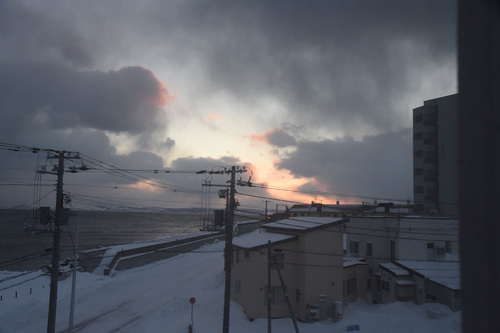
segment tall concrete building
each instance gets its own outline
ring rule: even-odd
[[[447,96],[425,101],[423,105],[413,110],[413,133],[414,201],[414,210],[418,213],[438,215],[458,215],[458,111],[457,106],[458,94]]]

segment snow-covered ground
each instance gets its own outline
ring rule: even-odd
[[[142,267],[105,276],[88,273],[77,273],[77,279],[74,327],[74,332],[186,332],[191,320],[191,305],[188,300],[193,296],[197,299],[193,309],[194,332],[222,332],[224,283],[223,260],[223,242],[205,246],[201,249]],[[331,321],[314,323],[298,323],[301,333],[325,332],[347,332],[347,326],[358,324],[361,332],[460,332],[460,313],[454,313],[442,319],[427,319],[425,307],[409,303],[396,303],[384,305],[375,305],[359,301],[345,306],[343,321],[337,324]],[[39,272],[30,273],[16,278],[6,279],[20,273],[0,272],[0,332],[42,332],[46,330],[47,323],[50,277]],[[231,302],[230,331],[240,333],[267,332],[267,319],[258,319],[250,322],[238,304]],[[57,314],[57,332],[66,332],[68,328],[71,293],[71,277],[59,282]],[[272,331],[276,333],[286,333],[295,331],[291,319],[272,320]]]

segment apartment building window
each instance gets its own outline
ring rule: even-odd
[[[416,193],[420,193],[420,194],[424,192],[423,186],[415,186],[414,192]]]
[[[271,286],[271,304],[281,304],[286,302],[286,298],[285,297],[283,288],[280,286]],[[264,302],[267,306],[268,302],[267,303],[268,295],[268,288],[266,285],[265,290],[265,302]]]
[[[436,190],[431,188],[432,189],[425,189],[425,195],[428,196],[435,196],[436,194]]]
[[[414,136],[414,140],[422,140],[423,138],[423,132],[417,132],[419,133],[415,133]]]
[[[424,115],[424,125],[436,125],[436,114],[432,113],[429,113]]]
[[[419,158],[423,157],[424,153],[423,150],[418,150],[414,151],[414,156],[415,158]]]
[[[373,243],[369,242],[367,242],[366,245],[366,256],[368,257],[372,257],[373,255]]]
[[[386,292],[390,292],[390,283],[391,282],[382,280],[381,283],[381,290]]]
[[[414,170],[414,175],[417,176],[422,176],[424,173],[423,168],[417,168],[415,169]]]
[[[350,240],[349,247],[351,255],[352,254],[358,255],[359,253],[359,242],[354,240]]]
[[[432,163],[432,164],[436,163],[437,156],[437,152],[434,150],[428,150],[430,151],[425,151],[424,158],[424,163]]]
[[[428,169],[430,170],[425,170],[424,177],[424,182],[435,182],[436,178],[436,170],[432,169]]]
[[[423,115],[421,114],[419,115],[417,115],[414,120],[414,123],[418,123],[423,121]]]
[[[434,132],[426,132],[424,135],[424,144],[432,144],[436,142],[436,133]]]

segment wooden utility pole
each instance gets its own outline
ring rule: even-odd
[[[225,273],[225,284],[224,305],[223,328],[223,333],[229,333],[230,302],[231,284],[231,276],[232,254],[232,247],[233,229],[235,201],[235,179],[236,167],[232,165],[231,172],[230,188],[228,210],[226,215],[225,228],[225,251],[224,249],[225,257],[225,263],[224,267]]]
[[[54,333],[55,331],[57,302],[58,282],[59,269],[60,249],[60,236],[61,214],[63,206],[63,186],[64,164],[64,151],[58,154],[57,180],[56,197],[55,225],[55,229],[53,233],[53,240],[51,276],[49,308],[47,330],[48,333]]]
[[[263,200],[264,203],[265,201],[265,216],[266,220],[268,216],[268,203],[272,202],[269,200]]]
[[[268,240],[267,252],[268,252],[267,258],[268,262],[268,275],[267,277],[268,281],[267,286],[268,284],[267,296],[266,294],[267,302],[267,328],[268,333],[271,333],[271,327],[272,329],[271,321],[272,317],[271,302],[271,272],[272,268],[271,255],[271,242],[272,241]]]

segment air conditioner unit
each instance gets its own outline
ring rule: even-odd
[[[320,308],[319,304],[308,304],[306,307],[306,320],[309,322],[315,321],[319,321],[320,319]]]

